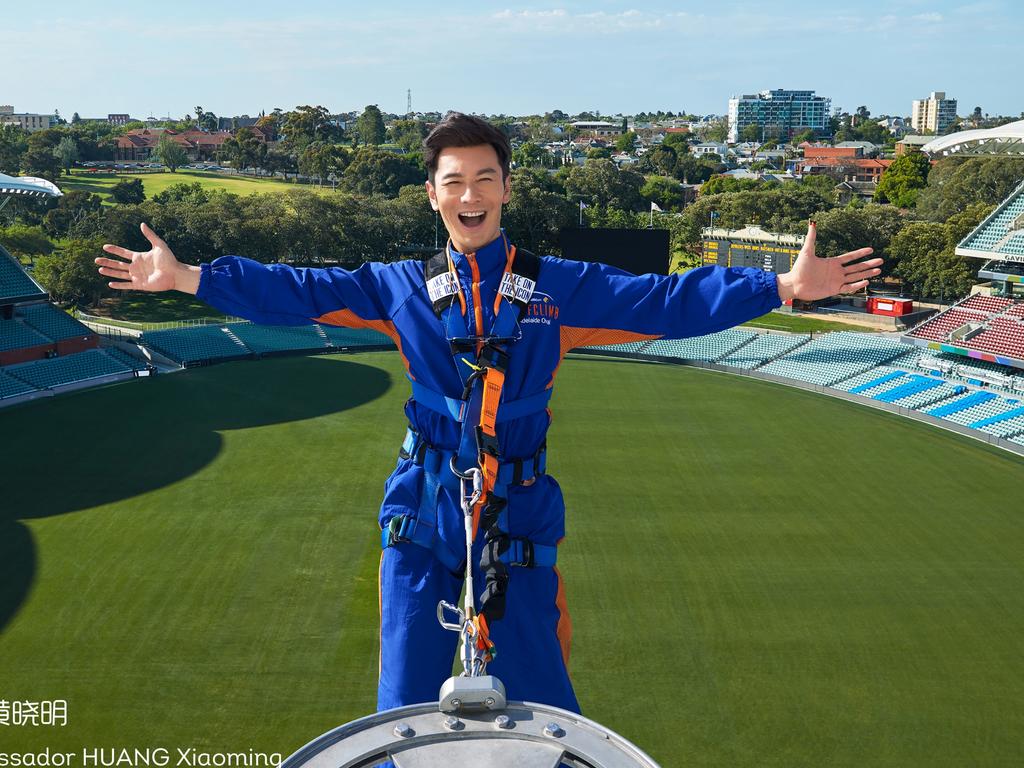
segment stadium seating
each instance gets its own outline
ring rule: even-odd
[[[31,385],[16,378],[9,376],[0,369],[0,399],[4,399],[9,398],[35,391],[36,388]]]
[[[984,432],[1001,437],[1007,437],[1024,431],[1024,408],[1017,406],[1017,408],[991,418],[984,423],[971,426]]]
[[[912,330],[908,335],[917,338],[936,341],[946,341],[950,333],[960,327],[970,322],[982,323],[988,315],[979,311],[962,309],[955,307],[934,316]]]
[[[997,317],[990,320],[986,329],[963,343],[969,348],[1018,359],[1024,359],[1024,324],[1018,320],[1010,318]]]
[[[608,351],[609,352],[619,352],[640,353],[646,350],[650,343],[647,339],[643,341],[637,341],[625,342],[620,344],[602,345],[596,345],[587,347],[587,349]]]
[[[53,305],[48,303],[17,307],[16,316],[22,318],[26,324],[34,328],[44,335],[55,341],[78,337],[84,337],[94,335],[93,331]]]
[[[386,335],[370,329],[355,329],[326,325],[319,326],[327,337],[333,347],[338,348],[355,348],[369,346],[393,346],[392,340]]]
[[[983,401],[964,409],[943,416],[945,419],[964,426],[968,426],[979,421],[1001,414],[1014,409],[1019,406],[1019,401],[998,397]]]
[[[966,390],[965,386],[946,383],[941,380],[924,377],[916,387],[903,393],[887,393],[886,401],[907,408],[921,410],[947,401],[952,397],[962,394]]]
[[[207,325],[187,328],[146,332],[140,338],[141,343],[154,349],[158,352],[185,365],[220,359],[236,359],[251,356],[252,352],[220,325]]]
[[[250,323],[231,323],[226,325],[245,345],[248,349],[260,354],[275,352],[325,349],[330,346],[328,339],[318,325],[296,326],[269,326]]]
[[[754,339],[758,335],[752,331],[728,330],[707,335],[683,339],[662,339],[651,341],[644,352],[651,355],[697,361],[710,362],[723,358]]]
[[[967,309],[973,309],[985,312],[988,314],[997,314],[1007,309],[1013,305],[1013,301],[1009,299],[984,295],[982,294],[974,294],[958,304],[959,307]]]
[[[1013,227],[1014,222],[1024,213],[1024,195],[1018,195],[1010,200],[1008,205],[987,221],[974,232],[962,241],[959,247],[1002,254],[1019,255],[1024,255],[1024,232],[1018,232],[1007,240],[1006,237]]]
[[[19,263],[0,245],[0,300],[33,297],[45,298],[46,294],[26,274]]]
[[[5,372],[39,389],[47,389],[85,380],[129,372],[129,368],[98,350],[94,349],[58,358],[38,361],[8,368]]]
[[[886,363],[907,352],[906,346],[887,338],[849,332],[837,332],[822,335],[791,352],[763,366],[761,372],[800,380],[821,385],[830,386],[882,364]]]
[[[927,414],[940,418],[949,416],[955,413],[989,401],[998,397],[995,393],[972,390],[967,390],[954,397],[949,399],[926,411]]]
[[[744,369],[754,369],[789,352],[806,343],[811,339],[810,335],[804,334],[781,334],[767,333],[759,334],[747,344],[743,345],[719,360],[722,364]]]
[[[52,340],[43,335],[36,330],[26,325],[18,319],[0,320],[0,351],[4,351],[44,345],[53,346]]]
[[[102,348],[103,352],[125,366],[133,370],[145,370],[148,364],[148,362],[132,355],[116,347],[111,346]]]

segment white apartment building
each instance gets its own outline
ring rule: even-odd
[[[911,122],[913,130],[917,132],[930,131],[935,134],[941,133],[957,118],[957,99],[946,99],[946,92],[932,92],[928,99],[912,100]]]

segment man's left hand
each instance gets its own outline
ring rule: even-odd
[[[784,302],[794,298],[806,301],[822,299],[841,293],[851,293],[866,287],[870,279],[880,274],[881,257],[863,261],[857,261],[874,252],[872,248],[863,248],[832,258],[820,258],[815,255],[816,227],[811,221],[804,243],[791,271],[778,276],[777,282],[780,299]]]

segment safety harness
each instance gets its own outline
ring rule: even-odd
[[[461,499],[472,499],[472,528],[467,533],[470,545],[482,526],[485,538],[480,565],[486,581],[478,616],[473,617],[478,648],[489,658],[494,652],[488,637],[487,622],[502,618],[510,567],[550,567],[556,563],[556,547],[510,536],[508,522],[508,486],[523,484],[544,473],[547,447],[543,443],[532,457],[505,459],[499,451],[496,424],[545,410],[552,390],[514,401],[502,400],[510,348],[520,337],[519,325],[534,291],[541,260],[528,251],[511,247],[505,240],[506,264],[495,300],[493,326],[488,334],[471,333],[466,305],[449,247],[425,262],[426,287],[436,315],[444,329],[464,390],[460,399],[448,397],[412,380],[413,400],[462,424],[458,450],[438,450],[410,426],[399,455],[424,467],[425,482],[416,514],[395,516],[382,532],[382,545],[386,548],[400,542],[411,542],[430,549],[449,570],[458,572],[464,561],[443,543],[437,533],[437,501],[441,485],[458,494]],[[474,482],[479,486],[475,494],[472,487]]]

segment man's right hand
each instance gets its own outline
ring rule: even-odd
[[[103,251],[121,257],[124,261],[100,257],[95,259],[101,275],[116,279],[108,283],[111,288],[121,290],[135,290],[155,292],[173,289],[194,295],[198,291],[200,268],[181,264],[164,241],[144,223],[140,225],[142,232],[152,246],[151,250],[144,252],[136,252],[111,244],[103,245]]]

